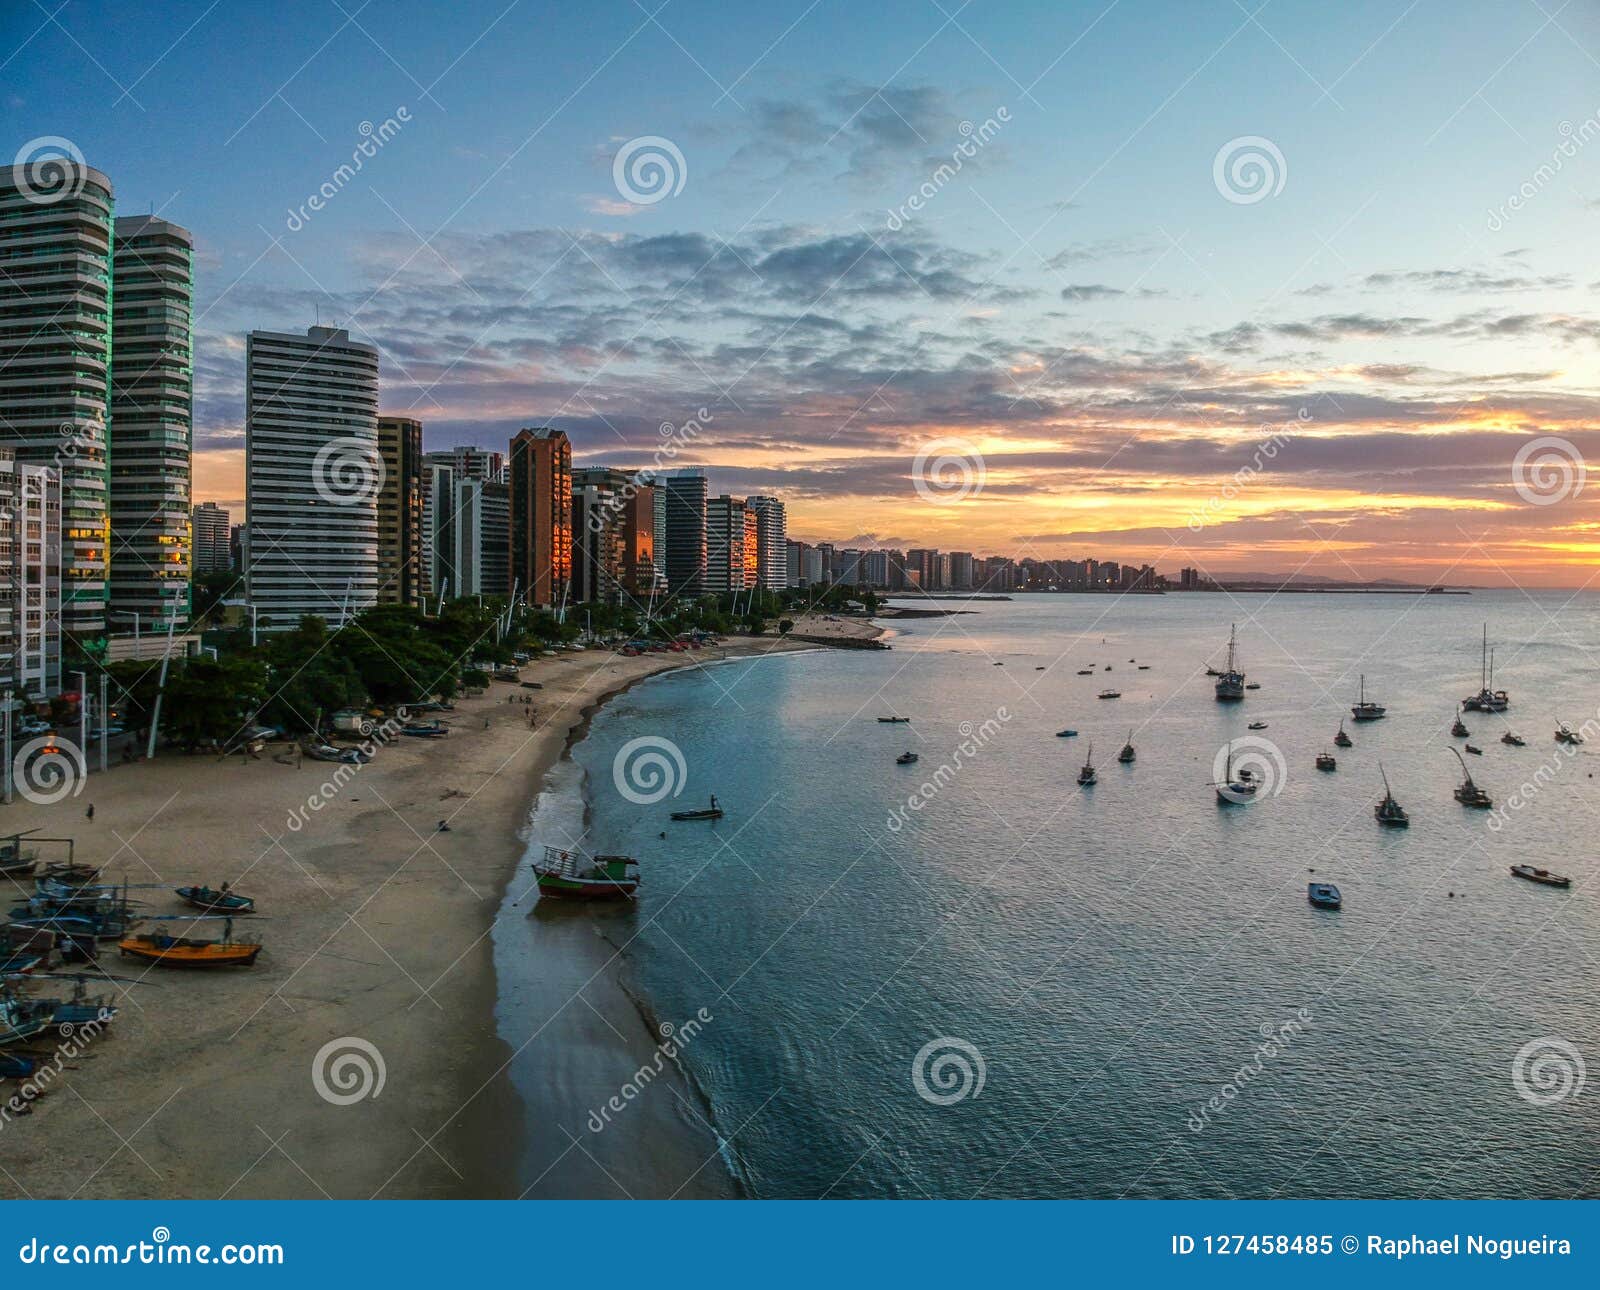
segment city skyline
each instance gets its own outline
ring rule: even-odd
[[[1600,125],[1584,84],[1600,41],[1597,15],[1471,4],[1467,13],[1368,3],[1335,14],[1289,4],[1255,17],[1235,6],[1035,6],[957,17],[909,3],[866,16],[801,5],[733,26],[694,6],[653,17],[631,4],[541,18],[537,40],[573,76],[492,101],[480,89],[535,52],[528,18],[497,4],[393,7],[382,23],[307,6],[304,24],[215,15],[196,2],[97,15],[8,13],[0,36],[17,57],[1,108],[14,142],[62,138],[118,183],[119,214],[151,209],[195,234],[195,501],[243,501],[243,337],[330,322],[383,353],[382,411],[423,421],[428,450],[508,440],[522,424],[550,424],[570,434],[577,466],[646,462],[664,424],[704,423],[678,463],[705,465],[713,493],[784,496],[805,539],[973,547],[1050,560],[1108,548],[1157,564],[1498,585],[1583,586],[1595,553],[1593,490],[1527,501],[1514,485],[1519,450],[1555,437],[1580,461],[1596,449],[1599,323],[1570,252],[1591,229],[1596,195],[1580,164]],[[950,443],[982,459],[983,485],[957,502],[918,493],[913,463]],[[850,40],[854,25],[918,33],[912,44]],[[258,56],[244,72],[220,55],[243,40]]]

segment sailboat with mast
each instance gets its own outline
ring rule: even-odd
[[[1484,790],[1475,784],[1460,753],[1451,748],[1463,768],[1464,782],[1454,790],[1455,799],[1465,806],[1476,809],[1488,809],[1492,807],[1492,799]]]
[[[1382,705],[1365,700],[1364,674],[1361,674],[1358,701],[1351,709],[1353,720],[1360,722],[1371,721],[1383,718],[1386,714],[1386,708]]]
[[[1092,762],[1093,743],[1088,746],[1085,762],[1078,775],[1077,782],[1079,786],[1093,786],[1096,781],[1096,771]]]
[[[1374,808],[1375,818],[1380,824],[1389,827],[1409,828],[1409,815],[1394,798],[1384,768],[1380,762],[1380,771],[1385,787],[1385,796]]]
[[[1506,711],[1510,705],[1506,690],[1493,690],[1493,653],[1487,648],[1487,627],[1485,623],[1480,668],[1480,692],[1463,700],[1462,707],[1467,710],[1496,713]]]
[[[1237,669],[1236,654],[1237,643],[1236,636],[1236,624],[1231,624],[1226,667],[1219,676],[1215,686],[1215,696],[1218,701],[1226,702],[1242,700],[1244,696],[1245,682],[1244,674]]]
[[[1246,804],[1254,801],[1259,786],[1254,777],[1248,770],[1242,770],[1236,778],[1231,767],[1231,739],[1226,747],[1224,768],[1221,779],[1215,782],[1214,787],[1219,804],[1226,805]]]

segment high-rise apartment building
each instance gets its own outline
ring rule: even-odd
[[[246,557],[247,596],[263,630],[293,629],[303,615],[318,615],[335,624],[376,603],[379,583],[377,501],[382,471],[377,432],[378,351],[372,346],[351,340],[346,330],[317,326],[301,335],[260,331],[249,333],[246,357],[246,481],[249,528]]]
[[[378,604],[420,605],[424,590],[422,577],[423,515],[422,426],[418,420],[402,416],[379,416],[378,421],[378,444],[383,473],[377,500],[378,545]]]
[[[0,688],[40,697],[59,692],[61,665],[60,577],[60,481],[54,468],[18,462],[14,448],[0,445]]]
[[[100,656],[105,644],[109,532],[107,442],[111,387],[113,192],[108,177],[71,159],[57,157],[0,168],[0,445],[13,449],[18,464],[53,467],[58,473],[61,521],[60,616],[63,632],[76,652]]]
[[[615,598],[621,593],[624,556],[624,525],[620,511],[626,505],[630,478],[624,471],[606,467],[575,468],[572,474],[573,532],[573,600],[580,602],[596,602]]]
[[[723,495],[708,500],[706,507],[706,562],[704,589],[707,593],[718,595],[744,590],[746,583],[745,541],[746,537],[746,499]]]
[[[192,510],[193,560],[194,573],[201,574],[227,571],[233,566],[230,520],[230,511],[207,501],[196,506]]]
[[[779,590],[789,585],[787,562],[786,510],[783,502],[777,497],[758,495],[747,498],[747,505],[756,519],[757,585],[766,590]]]
[[[969,590],[974,586],[974,558],[971,552],[950,552],[949,556],[950,568],[950,588]]]
[[[520,430],[510,444],[510,574],[517,592],[529,605],[564,606],[570,597],[573,559],[571,444],[563,431],[547,427]]]
[[[693,599],[707,591],[708,547],[707,522],[708,485],[705,473],[696,469],[684,469],[662,474],[656,479],[665,497],[665,572],[669,593]]]
[[[148,630],[188,624],[192,557],[191,515],[193,238],[188,230],[153,215],[117,218],[114,225],[109,509],[110,531],[109,611],[113,629],[126,631],[135,614]]]

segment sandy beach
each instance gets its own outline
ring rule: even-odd
[[[657,1037],[627,986],[616,949],[628,939],[626,924],[584,911],[540,914],[530,975],[548,1019],[519,1043],[537,1043],[544,1072],[536,1100],[517,1094],[504,1075],[513,1047],[496,1030],[492,925],[506,895],[532,910],[531,878],[522,869],[530,802],[600,702],[652,674],[734,656],[818,647],[771,637],[738,639],[698,652],[624,658],[594,650],[534,660],[521,672],[539,691],[497,682],[484,695],[457,700],[447,740],[396,739],[340,785],[327,764],[286,765],[272,759],[192,757],[165,750],[153,761],[91,774],[80,793],[45,807],[20,797],[0,814],[0,829],[76,838],[76,856],[141,889],[129,893],[175,934],[186,934],[185,908],[162,886],[229,881],[256,899],[260,915],[247,928],[265,947],[255,968],[191,974],[118,958],[114,942],[102,942],[102,970],[140,983],[105,983],[121,1011],[108,1032],[75,1051],[30,1114],[0,1119],[0,1197],[501,1197],[522,1195],[517,1146],[528,1141],[551,1162],[528,1195],[732,1195],[732,1183],[715,1162],[715,1139],[681,1078],[581,1148],[573,1142],[599,1091],[614,1091],[656,1053]],[[796,623],[797,636],[876,635],[866,621],[812,617]],[[199,923],[187,935],[218,936],[221,923]],[[0,1083],[0,1101],[20,1091],[10,1079]]]

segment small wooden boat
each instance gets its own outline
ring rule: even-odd
[[[713,820],[722,818],[724,814],[716,797],[712,794],[708,808],[686,810],[671,813],[670,819],[678,821]]]
[[[1475,809],[1489,809],[1492,805],[1492,800],[1487,793],[1474,783],[1459,752],[1452,749],[1460,762],[1465,776],[1463,783],[1454,790],[1454,798],[1463,805]]]
[[[1093,675],[1094,673],[1092,668],[1079,669],[1076,674],[1080,676]]]
[[[911,718],[902,716],[881,716],[876,719],[880,723],[888,724],[909,723]]]
[[[1536,883],[1562,888],[1570,887],[1571,882],[1570,878],[1544,869],[1525,864],[1510,865],[1510,872],[1517,877]]]
[[[0,838],[0,877],[22,878],[33,874],[37,864],[38,851],[33,847],[24,847],[22,839],[39,831],[35,829]]]
[[[1100,692],[1097,697],[1103,700],[1121,698],[1120,692],[1113,689],[1107,689]]]
[[[32,875],[36,868],[37,862],[30,854],[26,858],[0,862],[0,878],[22,878]]]
[[[908,751],[896,758],[896,764],[903,765],[907,765],[914,764],[919,761],[919,756],[917,753]]]
[[[95,883],[100,875],[100,868],[70,861],[56,861],[47,863],[44,876],[48,879],[65,885],[76,886],[83,886]]]
[[[254,899],[232,892],[226,883],[219,891],[205,886],[187,886],[174,889],[177,895],[191,906],[215,913],[242,914],[254,912],[255,904]]]
[[[1526,746],[1524,739],[1512,732],[1508,731],[1501,736],[1501,742],[1507,745],[1517,747],[1522,747]]]
[[[1151,665],[1137,665],[1137,670],[1150,670]]]
[[[1482,750],[1474,745],[1466,744],[1463,749],[1470,754],[1478,755],[1482,756]]]
[[[1450,730],[1451,737],[1464,738],[1468,737],[1470,733],[1469,729],[1465,726],[1458,711],[1457,715]]]
[[[1382,705],[1365,700],[1364,679],[1364,673],[1360,678],[1359,694],[1357,703],[1353,705],[1351,711],[1353,719],[1359,722],[1371,721],[1383,718],[1386,714],[1386,708]]]
[[[1260,682],[1249,682],[1245,684],[1244,689],[1248,691],[1258,691],[1261,687]]]
[[[1385,796],[1374,808],[1375,818],[1382,826],[1408,828],[1410,820],[1407,813],[1393,797],[1385,773],[1380,762],[1380,770],[1385,788]]]
[[[1088,746],[1086,760],[1077,777],[1078,786],[1093,786],[1096,782],[1096,771],[1092,764],[1092,753],[1093,747],[1092,743]]]
[[[47,1001],[21,997],[8,991],[0,995],[0,1046],[22,1043],[39,1035],[54,1024],[54,1007]]]
[[[1345,731],[1341,720],[1339,728],[1333,740],[1336,746],[1344,748],[1348,748],[1353,746],[1353,742]]]
[[[1337,767],[1336,759],[1332,754],[1324,753],[1318,753],[1315,759],[1315,767],[1320,771],[1335,771]]]
[[[1250,722],[1247,728],[1252,731],[1261,730],[1268,728],[1268,723],[1263,721]]]
[[[1133,764],[1136,759],[1136,751],[1131,741],[1132,731],[1130,731],[1127,739],[1116,760],[1121,764]]]
[[[224,936],[216,940],[170,936],[158,928],[149,933],[125,936],[119,942],[120,955],[167,967],[212,968],[253,965],[263,947],[259,942],[233,941],[232,936],[232,918],[225,917]],[[200,921],[210,917],[202,915],[185,921]]]
[[[1584,743],[1584,737],[1569,727],[1566,722],[1558,723],[1554,736],[1556,741],[1568,745],[1576,746]]]
[[[1309,903],[1316,907],[1336,910],[1342,908],[1342,898],[1337,886],[1327,883],[1312,882],[1308,884],[1307,893]]]
[[[403,735],[422,738],[440,738],[447,737],[449,733],[449,728],[441,723],[437,722],[429,723],[409,723],[400,730]]]
[[[627,856],[596,856],[588,860],[574,852],[546,846],[543,861],[533,865],[541,898],[572,900],[620,900],[629,898],[635,893],[640,881],[637,861]]]
[[[8,950],[0,949],[0,979],[31,973],[44,962],[45,956],[42,952],[34,950]]]
[[[1067,738],[1078,736],[1078,730],[1071,728],[1065,728],[1055,733],[1057,738]]]

